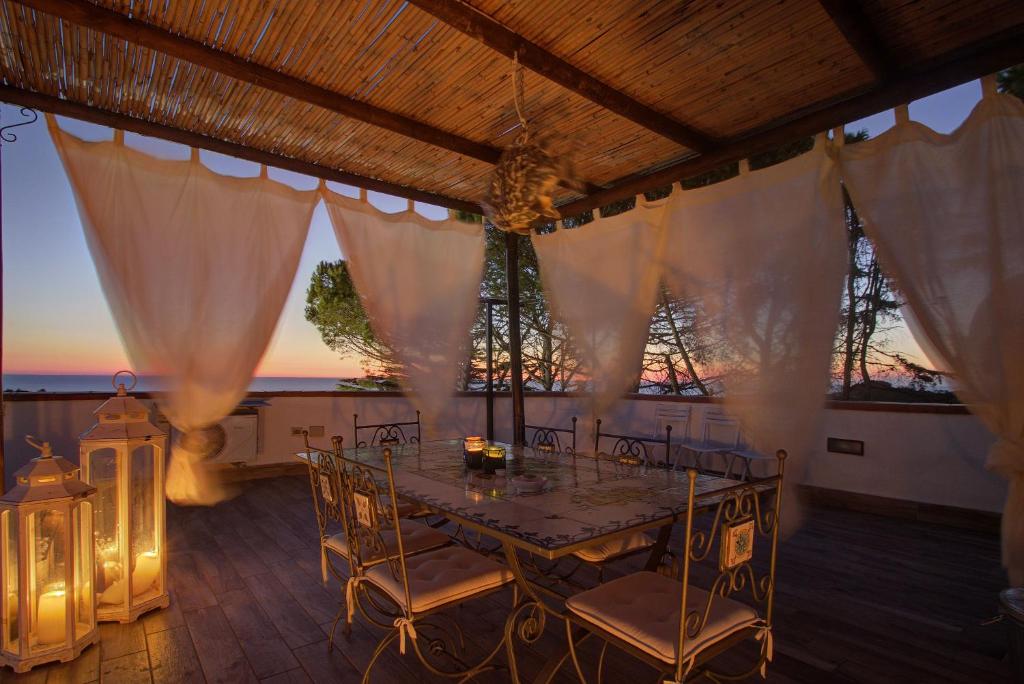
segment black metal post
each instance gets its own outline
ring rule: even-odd
[[[494,399],[493,376],[493,304],[489,299],[486,303],[486,434],[489,441],[494,441]]]
[[[506,233],[506,270],[509,326],[509,341],[513,422],[513,445],[520,446],[525,444],[525,423],[520,319],[519,258],[519,237],[513,233]]]

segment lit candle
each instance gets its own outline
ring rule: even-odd
[[[156,551],[149,551],[139,554],[136,558],[135,567],[132,574],[132,579],[133,595],[137,596],[149,590],[157,579],[160,571],[160,558]]]
[[[469,436],[464,441],[464,446],[465,462],[469,468],[480,468],[482,457],[486,443],[481,436]]]
[[[36,634],[38,644],[45,645],[62,643],[66,636],[66,592],[62,589],[56,589],[45,592],[40,596],[38,604]]]
[[[493,473],[496,469],[505,469],[505,449],[500,446],[489,446],[486,450],[486,457],[484,460],[484,472]]]

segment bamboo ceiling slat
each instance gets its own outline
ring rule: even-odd
[[[218,133],[229,139],[236,140],[255,137],[244,129],[234,134],[222,135],[231,127],[235,112],[253,103],[259,89],[238,88],[226,78],[204,73],[201,82],[203,96],[191,99],[186,110],[195,113],[190,128],[204,134]],[[354,160],[363,159],[364,163],[353,171],[391,181],[394,175],[378,172],[379,162],[389,154],[394,157],[394,165],[401,174],[412,174],[425,178],[438,178],[437,169],[451,169],[449,164],[437,163],[438,151],[433,147],[419,143],[402,147],[393,140],[388,143],[353,149],[351,145],[345,147],[343,163],[331,162],[338,167],[352,169]],[[276,112],[266,112],[264,121],[280,121],[283,117],[294,118],[297,126],[285,126],[282,136],[273,130],[262,140],[264,149],[277,149],[292,156],[301,156],[304,151],[302,145],[321,137],[309,135],[311,130],[302,126],[302,114],[294,104],[285,103],[286,98],[263,95],[267,107],[276,107]],[[142,88],[106,88],[90,94],[91,102],[105,102],[111,92],[122,91],[129,94],[121,104],[121,108],[132,115],[168,123],[166,116],[153,117],[144,99],[130,97],[130,93],[146,92],[146,82],[151,78],[146,67],[134,74],[135,80],[144,84]],[[101,55],[102,59],[92,61],[114,70],[124,51],[116,43],[81,29],[71,30],[84,36],[79,42],[88,46],[83,49]],[[451,171],[452,179],[444,178],[446,187],[461,187],[469,194],[466,177],[479,185],[489,169],[487,165],[477,163],[477,172],[472,174]],[[352,122],[336,116],[333,128],[352,126]],[[154,58],[153,53],[145,49],[129,48],[128,52],[142,52],[149,61]],[[301,107],[321,115],[328,114],[314,107]],[[42,89],[58,95],[59,88],[50,87]],[[102,78],[97,79],[98,84],[110,83]],[[202,72],[198,67],[189,66],[194,72]],[[57,22],[45,17],[44,22]],[[359,124],[369,131],[372,127]],[[409,149],[418,145],[421,150]],[[41,58],[33,56],[36,63]],[[474,194],[480,188],[473,187]],[[25,32],[31,37],[34,32]]]
[[[727,141],[775,123],[809,106],[869,87],[874,77],[817,0],[694,0],[687,2],[597,0],[584,4],[571,0],[467,0],[472,5],[516,33],[614,89],[709,136]],[[490,165],[339,114],[234,77],[36,12],[10,0],[0,0],[0,75],[4,83],[284,156],[475,202],[484,195]],[[98,5],[317,86],[485,145],[505,147],[519,129],[512,101],[510,59],[412,5],[399,0],[98,0]],[[539,75],[526,72],[526,111],[532,129],[555,137],[573,156],[584,180],[604,184],[689,158],[691,151]],[[866,0],[864,10],[881,41],[902,66],[921,63],[1024,22],[1024,4],[1018,0]],[[560,199],[574,194],[560,188]]]
[[[864,7],[873,19],[873,25],[880,36],[892,50],[909,60],[922,61],[932,58],[956,46],[980,40],[999,28],[1011,26],[1024,20],[1024,3],[1017,0],[928,0],[924,2],[909,2],[905,0],[867,0]],[[978,22],[978,17],[986,17],[985,21]]]
[[[430,49],[451,44],[451,37],[461,42],[450,50],[456,58],[469,52],[470,57],[461,59],[461,72],[442,62],[439,70],[436,57],[423,49],[407,50],[413,66],[407,66],[403,55],[394,55],[414,35],[429,35],[438,22],[422,15],[416,20],[410,8],[400,12],[400,3],[384,3],[375,11],[364,15],[374,21],[366,35],[377,39],[370,46],[361,48],[355,57],[342,55],[338,62],[346,65],[349,80],[341,82],[313,82],[341,92],[364,90],[373,84],[373,75],[381,71],[381,61],[391,57],[389,79],[400,75],[404,83],[408,74],[423,73],[422,64],[430,67],[429,73],[467,76],[469,83],[496,81],[498,86],[467,93],[474,103],[495,102],[491,116],[468,111],[464,102],[455,102],[439,79],[425,80],[423,89],[410,91],[386,90],[399,101],[391,99],[375,100],[381,88],[366,98],[371,103],[438,125],[443,125],[469,137],[498,139],[498,144],[507,143],[500,134],[511,129],[515,121],[506,75],[509,70],[508,61],[446,27],[441,27],[448,37],[429,43]],[[609,127],[608,122],[617,118],[591,103],[571,103],[572,96],[549,84],[538,81],[535,87],[540,100],[535,108],[541,114],[538,127],[557,130],[554,125],[542,119],[548,112],[557,113],[559,125],[592,132],[579,141],[578,148],[589,149],[599,143],[602,136],[626,137],[643,144],[636,147],[632,159],[657,160],[677,158],[683,150],[666,146],[659,137],[622,120]],[[612,179],[621,174],[618,166],[590,166],[592,159],[580,158],[580,165],[587,164],[588,178],[599,181]],[[495,77],[488,80],[477,63],[475,55],[485,55]],[[270,31],[261,45],[270,45],[279,35]],[[202,33],[194,29],[184,32],[191,37],[202,38]],[[263,61],[265,65],[280,68],[282,63]],[[463,120],[473,127],[467,129],[459,125]],[[281,39],[298,40],[293,33]],[[258,51],[253,57],[268,59]],[[183,32],[188,27],[169,27]],[[314,41],[303,38],[300,42],[309,43]]]
[[[828,79],[833,70],[848,65],[859,72],[852,85],[863,84],[870,76],[817,3],[771,3],[758,0],[729,3],[712,2],[624,4],[596,6],[591,22],[552,22],[547,15],[531,13],[527,4],[477,0],[472,3],[520,33],[622,91],[713,134],[734,135],[784,114],[789,101],[748,76],[758,74],[765,60],[802,60],[792,66],[799,79],[786,78],[775,86],[797,81],[805,98],[807,87],[824,99],[851,88],[851,84]],[[590,32],[585,38],[567,37],[562,27],[569,25]],[[643,23],[627,21],[632,13],[645,16]],[[571,51],[574,39],[583,44],[579,50]],[[607,60],[607,54],[621,55],[618,60]],[[708,112],[714,112],[714,119],[709,122]]]

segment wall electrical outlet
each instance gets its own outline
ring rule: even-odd
[[[290,428],[291,436],[302,436],[303,432],[305,428],[303,427],[296,427],[294,426]]]
[[[311,425],[308,430],[310,437],[323,437],[325,433],[325,428],[321,425]]]

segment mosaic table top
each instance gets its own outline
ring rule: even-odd
[[[685,472],[623,464],[610,457],[595,458],[591,455],[570,456],[502,445],[507,449],[506,469],[491,475],[464,466],[462,439],[391,446],[396,489],[403,498],[420,502],[452,518],[474,524],[518,546],[556,558],[590,540],[609,535],[617,536],[667,523],[687,509],[687,479]],[[380,447],[345,449],[345,457],[375,467],[384,468],[383,451]],[[696,483],[696,495],[712,492],[738,484],[733,480],[699,474]],[[540,491],[520,491],[516,477],[525,474],[543,479]]]

